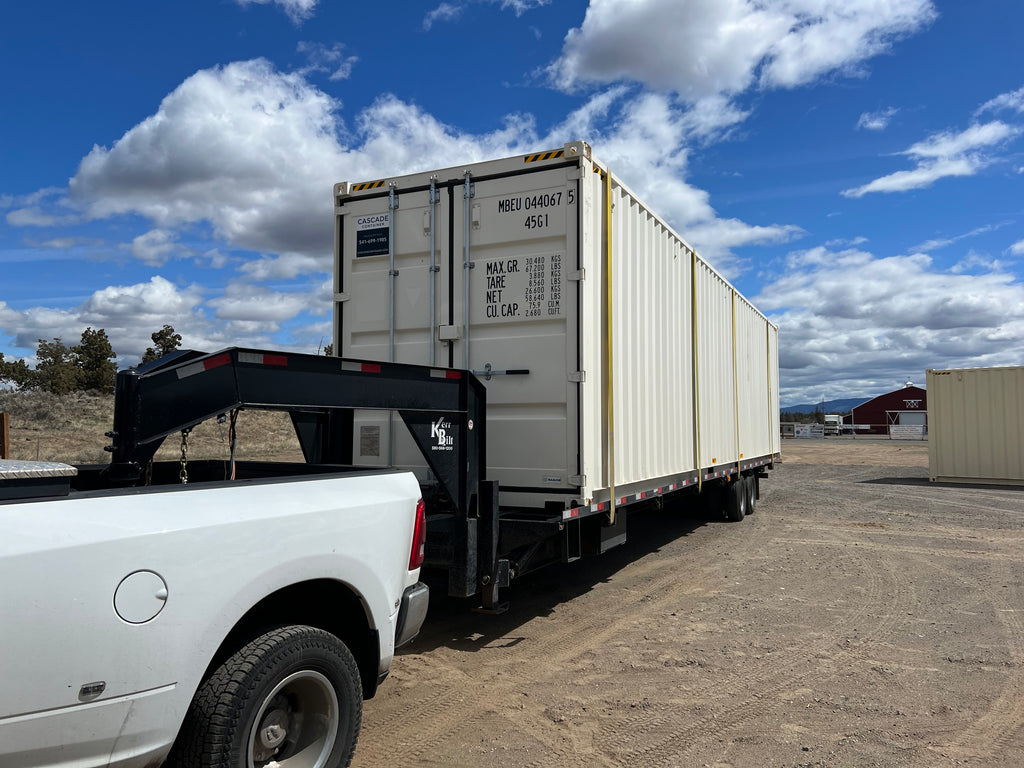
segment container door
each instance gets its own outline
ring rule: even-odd
[[[497,479],[503,491],[502,503],[538,505],[563,493],[573,494],[579,484],[578,401],[579,380],[578,343],[578,167],[563,168],[471,181],[470,197],[466,197],[465,181],[454,189],[454,287],[450,301],[459,335],[452,348],[455,366],[471,368],[487,385],[487,455],[489,479]]]
[[[347,200],[339,218],[336,272],[338,280],[335,308],[337,351],[345,358],[448,366],[448,348],[438,340],[437,327],[446,324],[449,313],[447,302],[450,269],[448,236],[449,195],[437,186],[406,191],[398,188]],[[394,465],[415,468],[423,464],[416,446],[397,413],[391,419],[386,412],[356,411],[353,438],[354,463],[366,466]],[[426,479],[425,465],[417,474]]]
[[[518,168],[506,173],[482,163],[469,177],[458,176],[435,179],[437,194],[431,218],[430,192],[419,177],[411,190],[402,190],[403,179],[396,179],[397,209],[386,192],[343,201],[338,249],[339,299],[335,305],[339,351],[345,357],[380,360],[403,362],[472,369],[487,385],[487,478],[500,481],[503,504],[537,505],[574,495],[579,484],[577,311],[578,303],[578,167]],[[379,414],[358,414],[354,450],[357,463],[387,463],[389,453],[397,466],[420,466],[419,452],[393,427],[395,448],[388,448],[387,419]],[[394,323],[391,319],[389,282],[395,293]],[[433,234],[435,271],[431,273],[430,236]]]

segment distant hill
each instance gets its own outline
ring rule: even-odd
[[[864,397],[852,398],[838,399],[824,402],[824,413],[839,413],[841,414],[850,412],[852,408],[865,402],[872,398]],[[791,405],[781,407],[779,411],[794,413],[803,413],[807,414],[814,413],[816,409],[822,408],[822,402],[815,403]]]

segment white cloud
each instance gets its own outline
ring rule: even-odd
[[[999,272],[1006,271],[1007,264],[986,254],[970,250],[966,255],[949,268],[953,274],[962,274],[982,272]]]
[[[868,58],[888,50],[894,39],[916,31],[936,18],[931,0],[592,0],[581,26],[567,33],[560,58],[548,69],[553,81],[563,89],[587,82],[607,83],[630,79],[657,89],[675,91],[691,104],[710,97],[736,95],[756,84],[763,88],[787,88],[805,84],[831,72],[850,72]]]
[[[892,118],[899,112],[898,108],[889,108],[869,113],[862,113],[856,125],[858,129],[862,128],[866,130],[879,131],[885,130],[888,126]]]
[[[927,187],[944,177],[973,176],[993,161],[980,150],[999,145],[1019,135],[1022,130],[999,121],[972,126],[960,133],[944,132],[936,134],[900,153],[918,161],[917,167],[908,171],[899,171],[874,180],[860,187],[845,190],[841,193],[847,197],[857,198],[872,192],[900,192]]]
[[[944,238],[938,238],[929,240],[915,246],[910,249],[910,253],[929,253],[934,250],[946,247],[959,241],[995,231],[1007,225],[1010,222],[1001,222],[1001,223],[979,227],[966,233]]]
[[[792,253],[775,277],[752,301],[780,325],[780,352],[788,391],[782,393],[783,402],[798,402],[819,397],[823,387],[837,396],[875,395],[893,388],[886,382],[921,378],[926,368],[1019,364],[1019,350],[1006,339],[1019,339],[1024,333],[1024,285],[995,262],[986,265],[981,257],[969,255],[958,266],[949,270],[937,269],[926,254],[880,257],[864,250],[850,249],[836,252],[822,247]],[[967,268],[980,270],[975,274],[965,274]]]
[[[512,9],[516,16],[520,16],[529,11],[549,4],[552,0],[498,0],[502,10]],[[495,0],[487,0],[491,3]]]
[[[825,242],[824,244],[825,248],[846,247],[850,247],[860,245],[868,242],[868,238],[862,236],[858,236],[851,239],[839,238]]]
[[[975,113],[976,116],[990,111],[995,112],[1003,110],[1012,110],[1019,114],[1024,112],[1024,86],[1014,91],[998,95],[981,106]]]
[[[284,292],[274,291],[265,287],[237,283],[228,287],[223,295],[209,302],[210,306],[215,307],[217,317],[226,320],[277,324],[290,319],[307,310],[310,304],[310,295],[309,291],[297,292]]]
[[[445,1],[426,14],[423,21],[423,28],[428,31],[432,28],[433,24],[440,21],[454,21],[460,16],[468,5],[473,2],[480,3],[499,4],[501,10],[512,10],[518,18],[526,12],[549,4],[552,0],[456,0],[453,2]],[[531,27],[535,35],[539,36],[539,31]]]
[[[131,247],[132,255],[149,265],[154,266],[161,266],[176,253],[180,250],[176,243],[177,234],[165,229],[155,229],[133,239]]]
[[[1010,246],[1009,251],[1012,255],[1020,256],[1024,255],[1024,240],[1020,240]]]
[[[781,0],[776,6],[790,17],[790,28],[774,45],[760,77],[762,85],[774,87],[792,87],[808,83],[830,72],[854,73],[863,62],[890,49],[893,42],[920,29],[934,20],[937,15],[931,0]]]
[[[1019,134],[1021,130],[999,121],[973,125],[961,133],[944,132],[936,134],[921,142],[916,143],[903,153],[918,160],[941,159],[962,155],[974,150],[1000,144],[1004,141]]]
[[[253,281],[279,280],[283,279],[288,280],[307,274],[324,270],[322,260],[308,255],[290,253],[273,257],[267,256],[247,261],[240,266],[240,271]]]
[[[12,226],[50,227],[77,223],[78,219],[72,216],[58,216],[46,213],[39,206],[29,208],[22,208],[11,211],[6,215],[6,222]]]
[[[301,70],[300,74],[308,74],[312,72],[325,72],[330,73],[328,79],[333,82],[348,79],[351,75],[353,67],[359,60],[357,56],[351,55],[345,56],[345,44],[337,43],[329,47],[321,43],[300,42],[297,47],[298,52],[306,54],[310,64]]]
[[[319,0],[235,0],[239,5],[246,6],[252,4],[266,5],[267,4],[274,4],[280,6],[292,21],[294,24],[298,25],[312,17]]]
[[[466,6],[448,2],[442,2],[439,6],[427,13],[423,21],[423,28],[428,31],[432,28],[433,24],[439,21],[451,21],[459,17]]]
[[[6,222],[12,226],[50,227],[73,224],[80,222],[80,217],[67,210],[68,202],[65,196],[66,190],[60,188],[48,187],[28,195],[18,196],[5,196],[1,207],[14,208],[6,216]]]
[[[158,112],[130,130],[110,148],[96,147],[85,157],[70,184],[70,199],[94,219],[135,212],[155,222],[161,230],[206,219],[213,224],[216,236],[232,244],[255,250],[323,252],[330,245],[330,188],[347,166],[337,139],[336,103],[297,74],[281,74],[263,59],[198,72],[186,80],[162,101]]]

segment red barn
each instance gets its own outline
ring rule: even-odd
[[[927,426],[927,409],[926,390],[909,383],[902,388],[876,397],[853,408],[851,422],[855,425],[870,425],[870,430],[857,430],[856,434],[888,434],[891,426]]]

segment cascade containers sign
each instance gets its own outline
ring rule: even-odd
[[[356,217],[356,258],[389,254],[389,233],[390,213],[382,213],[365,216]]]

